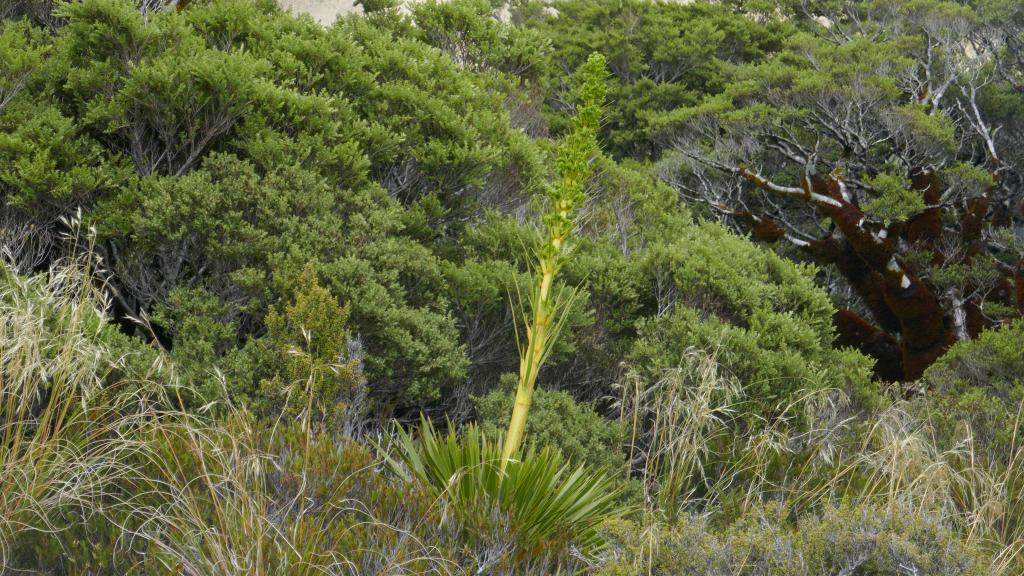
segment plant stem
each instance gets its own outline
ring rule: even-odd
[[[519,379],[511,418],[502,452],[502,471],[515,452],[520,446],[524,435],[527,415],[531,404],[539,369],[543,361],[546,344],[545,340],[549,335],[547,330],[550,320],[548,312],[550,308],[550,291],[557,272],[553,269],[543,274],[539,284],[538,295],[535,301],[535,310],[532,328],[528,328],[527,343],[527,352],[521,359]]]
[[[605,93],[604,83],[607,72],[604,58],[595,52],[579,71],[584,81],[579,94],[580,106],[571,132],[560,145],[557,165],[558,182],[550,191],[549,211],[544,220],[548,239],[537,255],[540,275],[536,282],[532,299],[533,311],[532,325],[528,326],[526,347],[521,349],[519,378],[511,418],[503,446],[501,468],[503,473],[509,461],[522,445],[527,418],[540,369],[557,335],[560,324],[556,318],[568,311],[559,309],[568,306],[565,301],[555,304],[552,291],[558,273],[569,250],[567,242],[572,235],[575,209],[585,200],[584,184],[591,171],[590,161],[598,150],[596,135],[600,116],[600,109]]]

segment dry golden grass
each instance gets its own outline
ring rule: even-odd
[[[1024,455],[1021,445],[1021,417],[1017,417],[1012,448],[1001,463],[980,459],[971,429],[962,426],[960,438],[951,449],[939,449],[932,426],[920,417],[907,401],[894,401],[879,413],[856,419],[844,413],[847,402],[840,391],[829,390],[806,394],[778,411],[781,416],[754,428],[733,420],[742,404],[742,387],[727,376],[712,355],[692,350],[683,365],[651,383],[629,373],[620,388],[619,415],[630,432],[628,451],[634,468],[643,480],[648,522],[673,521],[694,513],[714,515],[727,500],[733,512],[755,509],[769,501],[781,502],[796,513],[811,512],[844,502],[870,504],[897,515],[911,510],[943,519],[953,526],[970,547],[987,552],[993,559],[990,573],[1010,576],[1024,572]],[[802,413],[806,428],[796,433],[787,424]]]
[[[134,474],[130,462],[143,447],[136,433],[149,404],[132,382],[105,383],[105,376],[117,363],[99,336],[105,326],[103,288],[90,253],[69,256],[47,273],[27,278],[16,275],[8,261],[0,264],[0,427],[0,566],[9,558],[12,544],[24,532],[55,532],[62,529],[53,519],[58,511],[72,507],[89,508],[104,497],[110,486]]]

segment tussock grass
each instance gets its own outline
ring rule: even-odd
[[[938,448],[931,422],[916,417],[900,402],[885,411],[866,435],[862,452],[832,480],[859,497],[877,500],[892,508],[902,504],[934,512],[948,519],[970,544],[992,552],[995,557],[993,574],[1020,574],[1024,567],[1024,502],[1024,472],[1020,442],[1020,409],[1014,427],[1014,438],[1010,450],[1001,462],[990,462],[979,456],[973,432],[969,427],[962,427],[954,445],[947,449]]]
[[[63,532],[100,518],[118,534],[118,544],[104,553],[121,557],[99,559],[111,566],[157,574],[227,575],[388,574],[424,570],[448,575],[447,560],[411,533],[420,519],[398,514],[382,519],[373,505],[340,490],[351,483],[346,476],[332,484],[339,494],[313,494],[328,482],[308,478],[324,457],[311,458],[311,428],[306,424],[297,432],[285,424],[272,429],[234,407],[227,419],[214,422],[170,408],[176,385],[172,365],[160,354],[152,372],[167,382],[135,381],[125,376],[126,357],[118,357],[106,342],[108,289],[87,241],[69,237],[69,245],[86,245],[85,251],[62,260],[46,273],[28,277],[18,275],[10,261],[0,263],[0,567],[33,566],[29,541],[50,538],[60,550]],[[362,551],[337,545],[346,534],[357,532]],[[371,459],[345,474],[356,475],[378,465]],[[322,450],[335,444],[326,435],[317,442]],[[345,463],[348,453],[335,455],[336,468]],[[77,233],[78,221],[67,222]]]
[[[894,516],[919,514],[952,526],[971,548],[985,551],[992,560],[990,574],[1016,575],[1024,571],[1024,454],[1021,444],[1021,409],[1014,427],[1012,448],[999,463],[980,457],[972,431],[964,425],[953,447],[942,449],[933,425],[911,401],[896,400],[875,414],[855,416],[849,413],[849,402],[839,390],[807,392],[779,410],[775,420],[752,423],[739,418],[743,408],[742,386],[724,372],[712,354],[692,349],[683,364],[651,383],[630,372],[623,380],[617,405],[621,419],[630,432],[627,448],[634,471],[644,482],[645,520],[651,528],[643,532],[651,550],[658,548],[656,522],[673,524],[693,515],[712,517],[759,509],[767,503],[779,503],[797,517],[845,505],[868,505]],[[799,420],[805,423],[801,428],[790,424]]]
[[[388,574],[456,574],[457,565],[434,546],[445,539],[435,531],[423,530],[426,508],[416,506],[415,490],[410,490],[408,501],[396,492],[383,511],[380,505],[382,483],[367,482],[366,477],[379,478],[378,462],[362,450],[349,451],[350,442],[316,430],[314,438],[301,424],[272,426],[235,407],[228,416],[212,424],[179,413],[172,422],[155,423],[145,433],[152,449],[144,478],[149,490],[124,500],[126,536],[145,544],[145,566],[156,573],[208,576],[244,575],[273,576]]]
[[[106,377],[118,364],[101,339],[106,307],[101,280],[90,254],[69,256],[46,273],[27,278],[17,275],[9,259],[0,264],[0,456],[0,564],[8,565],[16,542],[27,532],[57,533],[65,528],[58,514],[70,508],[89,510],[102,500],[113,485],[134,475],[131,461],[144,447],[136,435],[149,403],[144,393],[129,382],[106,383]]]

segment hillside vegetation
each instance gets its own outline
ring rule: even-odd
[[[1024,171],[1024,7],[1011,0],[728,1],[687,3],[640,0],[370,1],[328,26],[264,0],[0,0],[0,574],[285,575],[459,574],[1012,576],[1024,572]]]

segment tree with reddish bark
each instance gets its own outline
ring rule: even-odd
[[[692,107],[680,108],[652,119],[655,138],[669,149],[658,170],[689,201],[708,207],[707,212],[796,257],[820,264],[822,278],[840,306],[834,317],[838,344],[856,347],[877,359],[876,375],[890,381],[914,381],[956,341],[973,339],[983,330],[1024,314],[1024,122],[1021,58],[1024,7],[996,0],[972,4],[928,0],[917,2],[897,1],[798,3],[791,14],[801,29],[775,57],[761,64],[736,67],[723,91]]]

